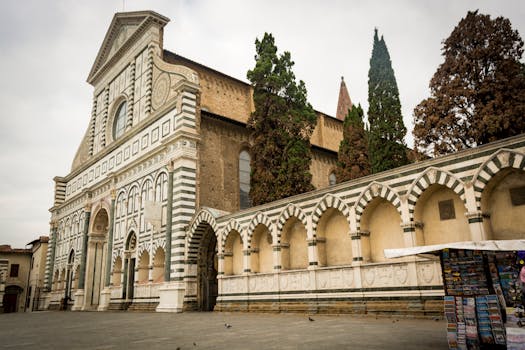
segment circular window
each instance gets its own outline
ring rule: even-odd
[[[115,140],[122,136],[124,133],[126,125],[127,103],[125,100],[118,108],[114,122],[113,131],[113,135]]]

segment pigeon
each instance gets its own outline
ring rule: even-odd
[[[226,323],[224,324],[226,328],[231,328],[232,326],[230,324]]]
[[[193,344],[193,346],[196,346],[197,345],[194,341]]]
[[[309,316],[308,318],[310,322],[311,320],[311,322],[316,320],[314,320],[314,319]]]

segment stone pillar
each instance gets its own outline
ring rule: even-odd
[[[250,249],[243,249],[243,274],[247,274],[251,272],[251,267],[250,260],[251,254]]]
[[[404,247],[407,248],[413,247],[418,245],[417,242],[416,232],[416,228],[414,222],[405,222],[401,224],[402,230],[403,228]]]
[[[361,265],[363,261],[362,247],[361,244],[361,232],[359,231],[349,232],[352,242],[352,257],[353,255],[352,261],[353,259],[352,265]]]
[[[316,238],[312,238],[307,240],[308,248],[308,267],[306,267],[310,270],[315,269],[318,265],[317,244]]]
[[[168,167],[168,188],[167,211],[166,238],[165,261],[164,281],[168,283],[171,279],[170,277],[171,271],[171,250],[172,232],[173,204],[173,186],[174,172],[174,168],[171,163]]]
[[[279,272],[282,270],[281,259],[281,245],[279,244],[274,244],[273,246],[272,244],[273,256],[273,271],[275,272]]]
[[[225,257],[223,253],[219,253],[217,254],[218,262],[218,276],[224,276],[224,259]]]
[[[108,236],[107,256],[106,259],[105,283],[105,287],[109,287],[110,285],[111,270],[113,242],[114,227],[115,213],[115,206],[116,192],[113,188],[111,191],[111,209],[109,221]]]
[[[111,270],[112,256],[113,242],[114,226],[115,206],[116,192],[113,188],[111,191],[111,206],[109,216],[108,240],[107,245],[106,262],[106,266],[104,278],[104,287],[100,295],[100,299],[98,309],[100,311],[104,311],[108,309],[110,301],[111,295],[110,283],[111,279]]]
[[[85,291],[86,263],[87,259],[88,243],[88,235],[90,219],[91,211],[91,204],[86,204],[84,211],[85,216],[84,220],[83,235],[83,243],[81,255],[81,260],[80,264],[79,273],[78,287],[75,293],[75,297],[74,304],[72,308],[73,311],[81,310],[84,304]]]
[[[487,240],[488,238],[485,232],[483,225],[483,216],[481,211],[472,211],[465,214],[468,220],[470,232],[470,239],[473,241],[480,241]]]

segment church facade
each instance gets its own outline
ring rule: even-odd
[[[342,121],[320,113],[311,141],[313,153],[312,172],[315,191],[255,207],[249,204],[250,141],[246,123],[253,108],[251,87],[245,83],[169,51],[163,48],[163,29],[170,19],[150,11],[115,14],[87,80],[94,88],[92,113],[69,175],[55,178],[55,193],[46,266],[47,307],[80,310],[126,309],[177,312],[187,310],[335,312],[432,314],[440,312],[443,289],[438,261],[426,258],[384,259],[383,249],[469,240],[524,238],[523,217],[525,213],[525,135],[437,159],[433,159],[334,186],[333,173],[342,132]]]

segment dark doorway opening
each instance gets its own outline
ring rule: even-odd
[[[4,313],[8,313],[17,312],[18,306],[19,298],[22,293],[22,288],[21,288],[17,286],[7,286],[5,289],[5,293],[3,297],[2,304],[3,302],[3,311]]]
[[[218,294],[218,284],[217,277],[218,271],[217,248],[217,241],[215,233],[211,227],[208,227],[205,232],[202,239],[199,251],[198,266],[198,310],[203,311],[213,311]]]

